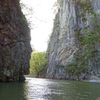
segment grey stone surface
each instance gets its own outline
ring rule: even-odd
[[[91,27],[89,29],[89,31],[91,31],[95,29],[93,28],[95,25],[100,23],[100,15],[99,17],[100,9],[100,0],[90,0],[90,5],[92,9],[95,14],[98,14],[97,18],[97,22],[92,19],[90,13],[85,12],[84,15],[87,20],[84,21],[83,19],[78,16],[84,12],[83,10],[82,10],[79,2],[75,2],[75,0],[60,0],[60,9],[59,9],[57,14],[55,18],[53,31],[51,36],[50,41],[48,48],[48,64],[47,73],[46,77],[50,78],[65,79],[73,79],[77,80],[88,79],[99,78],[100,74],[100,60],[99,62],[95,62],[97,61],[95,60],[100,58],[100,42],[95,42],[97,43],[93,44],[95,48],[96,51],[97,49],[97,53],[90,59],[90,58],[87,60],[89,68],[90,69],[86,72],[83,72],[78,75],[72,74],[67,74],[65,68],[63,68],[57,67],[57,64],[62,65],[66,65],[69,63],[67,62],[72,62],[74,61],[74,57],[76,53],[80,53],[80,47],[82,50],[81,49],[82,53],[81,51],[82,54],[85,49],[85,46],[80,46],[79,43],[78,39],[75,36],[75,30],[73,29],[78,29],[83,28],[87,26]],[[95,68],[95,63],[97,63],[97,65]],[[84,33],[85,32],[81,33],[84,34]],[[85,60],[85,57],[84,58]]]
[[[28,27],[28,25],[26,21],[25,17],[21,11],[20,4],[19,5],[19,0],[1,0],[0,3],[0,81],[24,81],[25,79],[23,75],[29,73],[29,62],[31,50],[30,41],[30,31]]]

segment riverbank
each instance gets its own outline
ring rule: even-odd
[[[29,77],[36,78],[36,75],[32,75],[28,74],[30,75],[24,75],[24,77]]]
[[[100,79],[97,80],[97,79],[93,80],[82,80],[85,82],[89,82],[96,83],[100,83]],[[29,79],[29,77],[33,78],[37,78],[36,75],[23,75],[27,78],[28,77]],[[43,78],[46,79],[48,78]],[[55,80],[55,79],[54,78],[54,80]],[[59,79],[58,78],[58,80],[59,80]],[[74,79],[74,81],[75,81],[75,80]]]

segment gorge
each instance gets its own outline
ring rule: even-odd
[[[55,17],[53,31],[51,35],[49,45],[48,43],[47,58],[47,72],[43,71],[44,77],[44,74],[46,78],[65,79],[75,80],[94,79],[100,79],[100,1],[98,0],[57,0],[59,7],[58,12]],[[0,82],[3,81],[24,81],[25,79],[23,75],[28,74],[29,74],[29,61],[31,52],[30,39],[30,30],[28,26],[28,24],[25,17],[21,11],[19,0],[1,0],[0,3],[0,56]]]
[[[29,63],[30,57],[32,50],[30,44],[30,30],[26,19],[22,12],[20,7],[19,0],[1,0],[0,3],[0,100],[97,100],[100,96],[100,0],[57,0],[59,7],[58,12],[55,17],[54,24],[53,32],[52,32],[48,46],[47,52],[42,56],[34,54],[33,59],[31,60],[34,65],[36,70],[39,69],[38,76],[43,78],[34,78],[32,74],[32,76],[26,76],[26,81],[24,75],[29,74],[29,66],[31,70],[31,66]],[[83,80],[81,81],[69,81],[71,80]],[[19,82],[24,80],[26,82]],[[51,79],[45,79],[47,78],[53,78]],[[37,53],[36,51],[32,53]],[[39,58],[44,58],[42,60]],[[56,80],[61,79],[63,80]],[[45,56],[46,53],[46,58]]]

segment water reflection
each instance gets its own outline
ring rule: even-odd
[[[96,100],[94,99],[100,96],[99,92],[100,94],[100,84],[96,83],[79,82],[75,81],[58,80],[43,79],[39,79],[33,78],[35,79],[29,78],[27,80],[26,86],[25,84],[26,90],[28,92],[25,92],[26,96],[27,99],[30,100]]]
[[[55,84],[51,81],[47,82],[49,81],[46,81],[46,79],[36,79],[35,77],[33,81],[31,78],[27,78],[26,86],[25,84],[26,90],[28,92],[25,92],[26,96],[27,99],[28,97],[28,100],[51,100],[50,96],[48,95],[51,95],[52,91],[53,90],[48,88],[52,85],[50,84],[58,85],[56,84]]]
[[[82,82],[73,81],[61,80],[44,79],[36,78],[27,78],[26,82],[22,83],[0,83],[0,100],[94,100],[98,97],[100,97],[100,83],[96,83]]]
[[[27,100],[29,99],[25,98],[24,92],[24,88],[22,87],[24,87],[24,83],[20,83],[14,82],[16,83],[12,83],[8,82],[10,83],[0,83],[0,100]]]

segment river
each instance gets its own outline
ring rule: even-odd
[[[27,77],[25,82],[17,82],[11,83],[13,82],[4,83],[0,83],[0,100],[94,100],[98,97],[100,97],[100,83],[88,82],[76,81],[60,80],[49,79],[35,78],[29,78]]]

